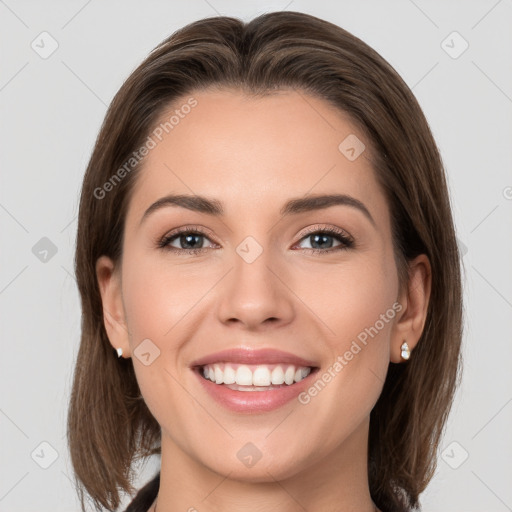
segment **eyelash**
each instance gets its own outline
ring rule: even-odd
[[[316,234],[326,234],[338,239],[342,245],[332,248],[326,250],[322,249],[306,248],[305,250],[309,251],[314,254],[325,254],[348,249],[355,246],[353,238],[344,231],[335,227],[320,228],[316,227],[309,230],[300,238],[299,242],[311,235]],[[178,253],[181,255],[198,255],[211,248],[185,249],[181,249],[172,247],[168,244],[182,234],[191,234],[203,236],[208,238],[208,234],[199,227],[192,226],[179,228],[160,239],[157,243],[157,247],[161,249]]]

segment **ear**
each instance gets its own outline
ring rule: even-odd
[[[431,289],[431,268],[429,260],[425,254],[421,254],[409,263],[409,276],[408,281],[401,293],[398,301],[402,308],[393,327],[390,350],[391,354],[390,358],[391,362],[396,363],[405,362],[401,357],[401,345],[406,341],[412,354],[422,334],[426,319]]]
[[[101,256],[96,263],[96,273],[102,301],[104,324],[110,343],[114,349],[122,348],[123,352],[123,357],[130,357],[130,349],[128,331],[126,323],[123,303],[122,298],[121,277],[120,272],[109,257],[105,256]]]

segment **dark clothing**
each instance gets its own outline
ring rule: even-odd
[[[126,509],[125,512],[147,512],[150,507],[153,503],[158,494],[160,479],[160,471],[156,476],[143,487],[139,491],[133,500]]]

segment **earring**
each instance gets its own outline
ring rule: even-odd
[[[123,350],[120,346],[118,349],[117,347],[117,353],[119,359],[121,357],[123,353]]]
[[[408,345],[407,342],[404,341],[402,345],[401,346],[401,355],[402,359],[407,360],[409,359],[410,355],[410,350]]]

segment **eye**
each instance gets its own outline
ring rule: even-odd
[[[186,227],[180,228],[166,235],[157,242],[157,247],[181,254],[197,255],[217,245],[207,237],[207,234],[199,227]],[[302,237],[301,241],[308,241],[311,247],[301,247],[316,254],[323,253],[329,253],[347,249],[354,246],[354,240],[349,234],[339,228],[329,227],[320,229],[315,227]],[[204,239],[211,241],[212,247],[204,247]],[[339,243],[334,246],[333,239]]]
[[[342,230],[337,228],[330,227],[321,229],[316,228],[308,233],[301,239],[309,242],[311,247],[304,247],[310,250],[314,253],[329,253],[350,248],[354,246],[354,241],[352,237]],[[337,246],[333,244],[333,238],[339,242]]]
[[[181,253],[190,254],[196,254],[204,251],[208,249],[208,247],[203,247],[204,239],[209,240],[204,232],[199,228],[183,227],[185,228],[180,228],[163,237],[158,243],[158,247],[164,249]]]

